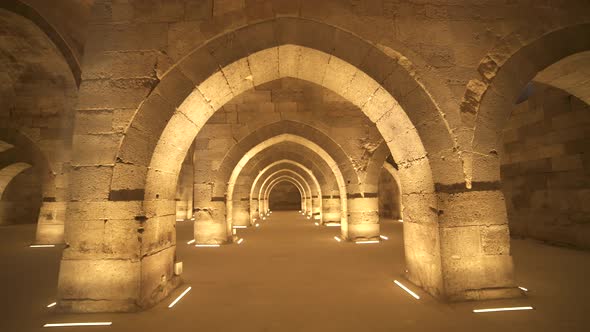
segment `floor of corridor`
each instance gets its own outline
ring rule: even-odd
[[[519,285],[529,288],[528,296],[524,299],[448,304],[439,302],[408,283],[423,298],[416,300],[392,283],[404,270],[402,230],[403,224],[392,221],[382,221],[382,233],[390,239],[379,244],[363,245],[336,242],[333,237],[339,233],[339,228],[320,227],[294,212],[276,212],[258,228],[238,230],[238,235],[245,240],[241,245],[224,246],[220,248],[196,248],[185,243],[192,238],[192,222],[178,222],[178,259],[184,262],[184,284],[172,296],[148,311],[129,314],[58,314],[44,307],[54,301],[61,248],[27,248],[34,231],[34,226],[12,226],[0,228],[1,289],[0,331],[37,331],[44,323],[98,321],[113,321],[111,327],[58,328],[49,329],[57,331],[282,331],[517,331],[588,331],[590,306],[590,252],[549,246],[530,240],[512,240],[512,248]],[[471,313],[474,308],[532,305],[536,310],[528,311],[478,314]],[[171,310],[166,306],[189,285],[193,289]]]

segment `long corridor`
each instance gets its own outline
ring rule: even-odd
[[[401,274],[404,268],[403,253],[402,223],[390,220],[381,221],[382,233],[389,239],[378,244],[365,245],[335,241],[340,228],[316,227],[313,222],[294,212],[276,212],[259,226],[237,231],[244,240],[240,245],[230,245],[217,248],[197,248],[186,243],[192,238],[192,222],[178,222],[178,254],[185,267],[183,278],[185,283],[168,299],[148,311],[132,314],[86,314],[70,315],[55,313],[43,307],[52,300],[51,295],[55,291],[59,248],[26,248],[19,239],[26,235],[25,227],[2,228],[4,262],[26,257],[29,267],[20,271],[3,266],[2,281],[2,331],[38,331],[44,323],[67,322],[112,321],[114,325],[107,327],[52,328],[56,331],[359,331],[453,331],[459,328],[470,328],[479,331],[582,331],[581,326],[589,320],[585,315],[590,295],[584,281],[588,276],[590,253],[548,246],[525,240],[513,241],[515,261],[519,264],[517,280],[530,288],[529,297],[513,300],[448,304],[438,301],[404,280]],[[535,310],[527,311],[481,314],[471,313],[474,308],[504,306],[533,305]],[[399,279],[418,293],[422,299],[415,300],[392,282]],[[166,306],[188,286],[192,287],[191,291],[171,309]],[[586,264],[584,274],[569,274],[574,268]],[[16,297],[30,300],[11,303]],[[18,285],[10,285],[7,280],[18,280]]]

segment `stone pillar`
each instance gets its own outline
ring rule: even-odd
[[[234,200],[232,205],[233,207],[233,225],[240,226],[249,226],[251,225],[249,209],[249,205],[250,205],[248,196],[238,200]]]
[[[256,198],[251,198],[249,203],[250,205],[250,211],[249,209],[250,216],[250,220],[252,224],[255,223],[260,218],[259,213],[259,206],[258,199]]]
[[[341,221],[341,217],[340,198],[336,196],[322,196],[322,219],[323,223],[327,223],[331,222],[340,223]]]
[[[224,197],[211,197],[211,189],[209,184],[194,184],[195,191],[194,195],[195,199],[194,218],[194,236],[197,244],[225,244],[231,242],[232,235],[231,232],[231,227],[228,226],[226,218],[226,205]]]
[[[60,244],[64,243],[64,221],[66,217],[66,202],[59,202],[51,201],[53,198],[44,198],[40,209],[36,233],[35,242],[37,244]]]
[[[504,197],[500,190],[484,188],[480,190],[476,189],[464,189],[439,193],[439,226],[444,297],[449,300],[480,300],[517,297],[523,295],[514,282],[512,257],[510,253],[510,241]]]
[[[312,196],[313,214],[313,219],[318,222],[321,223],[323,222],[322,209],[322,200],[320,196],[316,195]]]
[[[308,217],[312,218],[313,214],[313,205],[311,196],[307,196],[306,199],[306,217]]]
[[[348,234],[347,238],[353,241],[360,240],[379,240],[380,233],[378,207],[378,195],[371,193],[365,193],[364,196],[360,194],[352,194],[348,196]]]

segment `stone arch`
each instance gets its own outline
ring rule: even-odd
[[[285,179],[278,181],[270,187],[270,189],[268,199],[270,203],[270,195],[272,191],[277,186],[282,183],[286,183],[285,182],[289,183],[297,189],[300,195],[300,199],[302,194],[302,193],[296,184],[292,181],[288,179]],[[304,205],[303,206],[303,202],[301,199],[301,203],[299,207],[300,210],[298,211],[303,211],[302,209]]]
[[[314,186],[309,184],[309,182],[300,174],[296,171],[291,169],[281,169],[268,175],[261,183],[258,189],[257,195],[259,204],[262,206],[262,211],[267,213],[268,207],[268,190],[269,186],[273,184],[276,179],[282,176],[287,175],[294,178],[299,180],[304,187],[306,196],[306,203],[305,210],[307,215],[312,215],[315,207],[313,203],[312,197],[314,196]],[[321,194],[321,190],[316,189],[316,195]]]
[[[256,190],[258,183],[263,176],[268,172],[272,171],[274,166],[280,167],[284,165],[291,165],[307,174],[310,179],[313,183],[316,189],[314,198],[313,191],[311,197],[312,201],[312,205],[317,208],[317,210],[313,209],[312,213],[319,215],[321,221],[322,204],[321,199],[322,195],[322,191],[320,183],[312,171],[303,165],[295,161],[284,159],[272,163],[268,165],[262,169],[254,180],[251,187],[250,198],[251,199]],[[315,197],[316,203],[313,203]],[[259,187],[262,188],[262,183]],[[273,175],[269,175],[268,178]]]
[[[278,176],[269,183],[266,189],[264,194],[259,195],[259,201],[262,200],[265,202],[262,209],[266,212],[263,213],[267,214],[269,211],[268,190],[276,185],[282,181],[290,181],[300,187],[300,192],[304,195],[308,195],[305,191],[304,184],[300,182],[300,180],[290,175],[283,174]],[[302,212],[309,208],[310,204],[307,204],[311,201],[306,198],[302,202],[301,206]]]
[[[3,199],[4,192],[10,182],[18,175],[28,169],[34,167],[27,163],[22,162],[18,162],[13,164],[6,166],[0,169],[0,199]]]
[[[100,194],[93,195],[97,201],[108,200],[108,205],[123,205],[133,207],[126,211],[126,220],[137,220],[142,230],[142,242],[135,248],[142,258],[124,269],[147,265],[140,270],[151,272],[142,279],[142,289],[134,298],[133,305],[126,302],[120,305],[148,306],[159,300],[174,283],[166,281],[162,284],[162,275],[172,277],[172,264],[174,260],[173,215],[169,214],[172,188],[158,184],[176,183],[179,167],[193,139],[212,114],[233,96],[254,86],[283,77],[295,77],[327,87],[359,107],[375,123],[400,167],[400,178],[407,194],[405,236],[413,241],[406,241],[406,260],[409,279],[436,296],[455,299],[484,294],[498,294],[497,289],[491,292],[491,288],[516,289],[510,279],[499,282],[488,278],[468,290],[455,281],[461,277],[456,271],[467,270],[474,279],[482,260],[461,262],[462,266],[451,266],[452,261],[445,250],[451,240],[441,241],[442,233],[438,221],[442,213],[436,188],[461,186],[465,181],[459,153],[455,149],[456,145],[444,116],[410,71],[400,64],[404,59],[390,57],[381,50],[346,32],[315,22],[319,31],[327,31],[330,42],[309,38],[304,34],[288,31],[301,22],[287,19],[280,24],[265,22],[251,25],[215,39],[196,50],[170,69],[138,109],[119,148],[115,165],[95,172],[111,182],[101,186]],[[62,262],[62,269],[85,266],[89,274],[95,269],[90,259],[73,261],[66,258]],[[363,205],[360,201],[350,212],[362,217]],[[375,228],[371,227],[359,231],[373,238]],[[380,64],[370,69],[362,64],[371,55],[371,63]],[[448,218],[454,218],[457,212],[447,208],[443,214]],[[351,199],[363,198],[364,189],[360,188]],[[60,284],[62,290],[77,282],[69,280]],[[67,248],[72,252],[81,251],[77,242]],[[492,272],[497,274],[509,268],[506,264]],[[447,229],[450,235],[456,230]],[[405,144],[395,144],[396,139]],[[176,135],[179,130],[185,135]]]

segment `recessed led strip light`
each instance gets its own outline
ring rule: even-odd
[[[169,308],[171,308],[187,294],[192,288],[190,285],[186,290],[177,297],[168,307]]]
[[[240,238],[237,242],[238,245],[242,243],[244,240],[243,238]]]
[[[259,227],[261,225],[257,223],[256,222],[255,227]]]
[[[189,245],[195,243],[195,239],[193,239],[189,241],[186,243]]]
[[[57,303],[58,302],[53,302],[51,303],[45,307],[49,308],[54,307]]]
[[[398,222],[402,223],[405,222],[401,219],[399,219]]]
[[[376,244],[380,242],[376,240],[369,240],[367,241],[355,241],[356,244]]]
[[[524,292],[528,292],[529,290],[526,288],[519,286],[518,288],[524,291]]]
[[[398,286],[404,290],[416,299],[420,299],[420,296],[415,293],[408,288],[400,282],[396,280],[394,280],[394,283]]]
[[[321,225],[317,222],[313,223],[317,226]]]
[[[390,238],[386,237],[388,236],[380,235],[380,238],[384,240],[388,240]]]
[[[220,245],[218,244],[196,244],[195,247],[220,247]]]
[[[81,323],[49,323],[44,325],[43,327],[47,328],[48,327],[66,327],[87,326],[108,326],[112,325],[112,322],[83,322]]]
[[[478,309],[474,309],[473,312],[476,313],[498,312],[505,311],[514,311],[527,310],[531,310],[535,309],[531,306],[525,306],[521,307],[510,307],[496,308]]]
[[[232,227],[235,229],[244,229],[248,227],[246,226],[236,225]]]
[[[342,241],[340,237],[336,236],[334,236],[334,238],[337,242],[341,242]]]
[[[35,248],[48,248],[55,247],[55,245],[53,244],[39,244],[35,245],[31,245],[28,247]]]
[[[325,226],[330,227],[339,227],[342,225],[338,223],[326,223]]]

